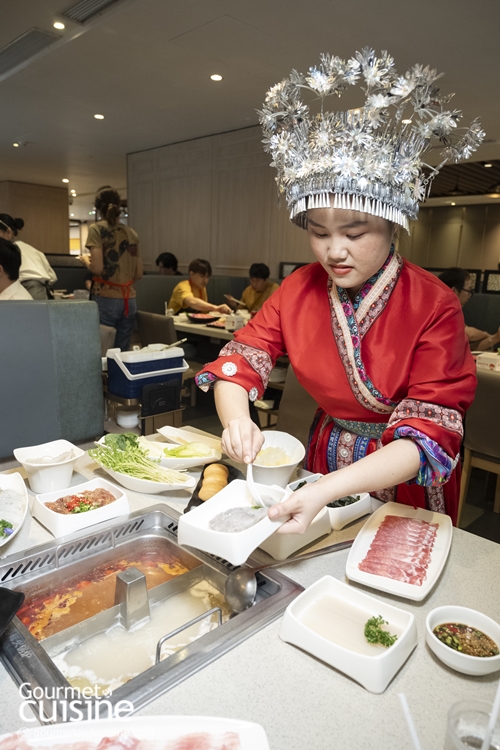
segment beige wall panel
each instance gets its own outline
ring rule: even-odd
[[[141,180],[130,180],[128,187],[128,203],[133,207],[133,211],[129,211],[129,225],[139,234],[139,247],[143,259],[145,270],[151,270],[155,268],[154,260],[157,257],[155,236],[156,232],[155,227],[155,218],[153,200],[153,185],[152,176],[147,180],[147,176]]]
[[[411,223],[411,237],[409,247],[406,241],[404,245],[405,253],[404,257],[416,264],[424,267],[431,264],[427,264],[428,256],[428,252],[430,237],[432,212],[429,210],[423,211],[422,209],[419,214],[419,220]],[[400,230],[400,235],[404,235],[404,230]]]
[[[222,274],[246,275],[250,264],[258,260],[269,264],[270,185],[267,167],[248,167],[240,169],[217,171],[214,176],[213,191],[214,198],[212,234],[212,261],[215,271]]]
[[[483,245],[485,228],[486,208],[483,204],[475,206],[464,206],[462,210],[462,220],[463,220],[458,259],[458,266],[465,268],[484,268],[483,255]]]
[[[212,144],[205,142],[209,139],[202,139],[202,141],[192,141],[188,143],[175,144],[163,152],[156,161],[155,167],[161,171],[171,168],[184,168],[195,165],[200,165],[211,164],[212,160]]]
[[[69,202],[67,189],[19,182],[7,181],[2,184],[1,196],[3,200],[0,212],[9,214],[15,218],[20,217],[25,221],[25,227],[19,234],[18,238],[45,253],[60,254],[69,254],[69,223],[68,210]]]
[[[432,216],[426,267],[443,267],[456,266],[458,263],[458,252],[460,240],[462,223],[461,222],[461,207],[446,207],[439,211],[433,211]]]
[[[150,174],[153,170],[154,155],[150,152],[132,154],[128,155],[128,168],[130,176]]]
[[[483,250],[483,269],[497,270],[500,262],[500,205],[493,204],[487,206]]]
[[[211,228],[211,172],[201,175],[159,179],[159,208],[155,223],[157,227],[157,255],[161,252],[173,252],[177,257],[182,270],[186,270],[191,260],[198,257],[210,260],[211,250],[210,244]]]
[[[278,204],[275,179],[271,179],[271,191],[272,195],[270,203],[271,224],[270,231],[270,260],[269,265],[273,279],[278,277],[280,262],[312,262],[316,260],[310,248],[307,231],[298,227],[290,221],[286,201],[283,196]],[[269,170],[271,178],[273,173]]]

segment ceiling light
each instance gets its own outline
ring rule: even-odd
[[[69,183],[69,179],[67,178],[63,178],[62,181],[64,183]]]
[[[456,204],[456,202],[451,202],[450,204],[451,206],[455,206]]]
[[[412,119],[403,119],[402,122],[402,124],[410,124],[412,123]]]
[[[61,30],[65,29],[65,24],[59,21],[57,21],[53,23],[53,27],[57,29],[57,30]]]
[[[73,213],[71,213],[70,216],[73,217],[76,215]]]
[[[223,80],[223,77],[221,75],[217,74],[214,74],[210,76],[211,80],[215,81],[219,81]]]
[[[15,142],[11,145],[14,145],[12,146],[16,148],[20,147],[20,143],[19,142]]]
[[[490,168],[494,165],[493,164],[489,162],[486,162],[482,165],[486,168]]]
[[[100,114],[95,114],[94,117],[95,119],[102,120],[104,119],[104,115]]]

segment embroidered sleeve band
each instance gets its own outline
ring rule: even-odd
[[[220,351],[219,357],[228,357],[237,354],[243,357],[253,369],[260,376],[264,391],[267,387],[269,378],[272,368],[272,361],[270,355],[263,350],[252,347],[241,343],[237,341],[230,341]]]
[[[458,434],[463,437],[463,424],[461,414],[456,410],[440,406],[436,404],[420,401],[413,399],[405,399],[397,405],[388,422],[388,428],[404,420],[412,419],[427,420]]]
[[[416,479],[409,482],[428,487],[437,487],[447,482],[456,466],[459,459],[459,454],[453,459],[445,453],[441,447],[435,442],[419,431],[409,426],[401,426],[396,429],[394,435],[395,439],[409,437],[414,441],[419,449],[420,455],[420,466]]]

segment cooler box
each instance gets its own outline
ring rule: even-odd
[[[182,375],[189,367],[184,358],[183,348],[174,347],[162,351],[132,351],[122,352],[118,349],[109,349],[107,353],[108,373],[108,388],[110,393],[120,397],[130,399],[141,398],[142,389],[146,384],[163,383],[176,379],[180,385],[182,381]]]

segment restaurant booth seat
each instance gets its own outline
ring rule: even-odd
[[[500,513],[500,373],[477,370],[478,383],[474,401],[466,414],[465,425],[464,453],[457,525],[459,524],[460,516],[467,493],[472,468],[476,467],[497,474],[494,512]]]
[[[466,325],[478,328],[480,330],[486,331],[491,334],[496,332],[500,326],[500,294],[490,293],[486,294],[474,294],[463,308],[464,316]]]
[[[11,458],[14,448],[36,445],[58,439],[66,439],[75,443],[89,442],[103,435],[104,420],[101,357],[101,341],[97,303],[89,301],[33,301],[0,301],[0,350],[1,354],[0,379],[0,459]]]

